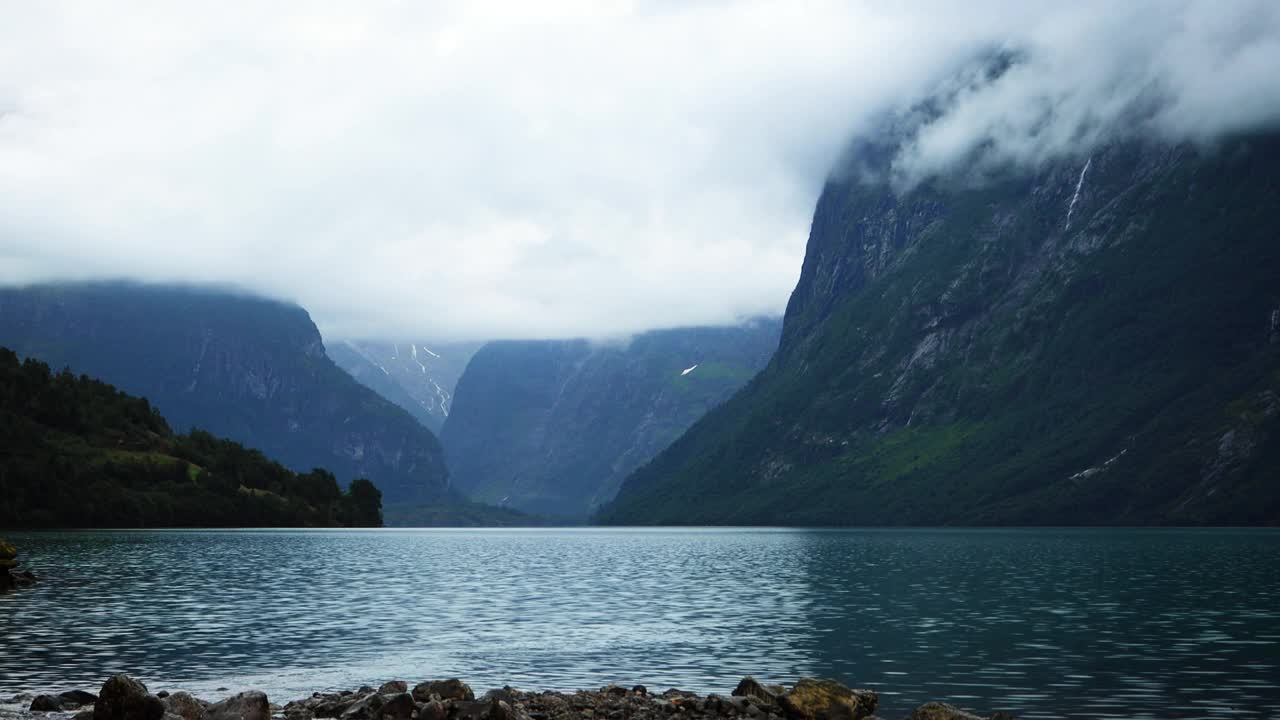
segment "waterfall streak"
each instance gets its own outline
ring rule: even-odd
[[[1078,201],[1086,174],[1091,165],[1091,155],[1087,161],[1081,172],[1074,192],[1069,205],[1065,226],[1065,230],[1069,231],[1071,224],[1071,218],[1075,207]]]

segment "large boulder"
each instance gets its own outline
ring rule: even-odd
[[[448,709],[443,702],[431,700],[417,705],[418,716],[418,720],[446,720],[448,713]]]
[[[414,700],[411,694],[407,692],[400,692],[392,695],[383,695],[385,702],[382,707],[380,715],[383,718],[388,718],[392,720],[410,720],[416,708]]]
[[[352,704],[347,707],[340,716],[344,720],[378,720],[381,716],[383,708],[387,701],[385,697],[375,692],[369,692]]]
[[[58,696],[43,694],[35,697],[30,703],[29,710],[33,712],[54,712],[63,710],[63,705],[61,700]]]
[[[6,540],[0,538],[0,561],[13,560],[17,557],[17,551],[16,547]]]
[[[872,715],[878,704],[878,695],[875,691],[851,689],[835,681],[805,678],[801,680],[790,690],[780,695],[777,700],[790,720],[861,720]]]
[[[387,695],[405,693],[409,691],[407,682],[403,680],[393,680],[385,683],[379,687],[378,692],[380,694]]]
[[[513,720],[515,716],[509,704],[496,698],[491,698],[487,700],[464,700],[452,701],[449,714],[450,720]]]
[[[64,709],[77,708],[90,705],[96,702],[97,696],[91,693],[80,690],[70,690],[72,691],[61,692],[58,696]]]
[[[916,708],[910,716],[908,720],[984,720],[980,716],[966,712],[955,707],[941,702],[930,702]]]
[[[777,694],[764,686],[752,677],[749,676],[742,679],[732,692],[732,696],[739,697],[753,697],[771,705],[775,703],[777,699]]]
[[[266,694],[260,691],[246,691],[212,704],[204,709],[203,720],[271,720],[271,710]]]
[[[417,702],[426,702],[434,698],[442,700],[471,701],[475,699],[473,691],[467,684],[456,678],[437,681],[427,681],[419,684],[413,689],[412,696]]]
[[[109,678],[104,684],[95,703],[93,716],[95,720],[161,720],[165,712],[164,706],[160,699],[148,693],[144,684],[125,675],[121,674]]]
[[[184,720],[203,720],[208,703],[198,699],[186,692],[179,691],[168,696],[162,700],[167,713],[178,716]]]

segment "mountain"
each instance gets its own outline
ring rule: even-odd
[[[328,353],[335,363],[361,383],[408,411],[425,427],[439,434],[452,406],[452,394],[469,360],[480,347],[481,343],[450,343],[444,344],[417,342],[344,341],[329,344]]]
[[[21,355],[103,379],[129,393],[147,398],[180,433],[196,427],[253,447],[298,472],[324,466],[341,478],[366,477],[379,485],[389,502],[420,501],[446,493],[448,477],[438,439],[406,412],[355,381],[328,358],[320,334],[304,309],[293,305],[214,289],[107,283],[0,288],[0,343]]]
[[[1027,171],[1006,168],[981,179],[957,176],[896,190],[886,169],[893,142],[856,147],[827,184],[816,207],[802,273],[788,306],[778,354],[758,378],[626,481],[616,500],[597,516],[603,523],[903,524],[1280,524],[1280,134],[1236,137],[1210,148],[1131,141]]]
[[[368,480],[356,479],[347,492],[341,491],[335,476],[320,468],[300,475],[264,457],[261,453],[201,431],[176,436],[158,411],[146,400],[125,395],[106,383],[65,371],[54,374],[46,364],[30,358],[21,363],[14,352],[0,347],[0,521],[0,527],[112,527],[381,526],[381,493]]]
[[[758,319],[737,327],[700,327],[648,332],[621,343],[595,343],[584,340],[504,342],[488,343],[474,355],[458,383],[453,407],[441,435],[456,487],[474,498],[544,515],[573,520],[584,520],[592,509],[611,498],[624,477],[675,439],[692,423],[747,382],[767,362],[776,346],[781,327],[779,319]]]

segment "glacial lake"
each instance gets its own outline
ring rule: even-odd
[[[390,530],[138,531],[9,533],[42,581],[35,589],[0,595],[0,694],[97,688],[109,673],[129,672],[157,691],[185,689],[213,700],[247,687],[264,689],[275,702],[392,679],[463,678],[478,691],[507,684],[531,690],[594,688],[613,682],[727,694],[744,674],[779,682],[820,675],[882,692],[881,716],[899,719],[918,703],[937,698],[986,713],[1003,708],[1026,718],[1163,718],[1280,717],[1280,532],[1261,530],[750,530],[744,529]]]

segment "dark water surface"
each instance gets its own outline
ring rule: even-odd
[[[0,596],[0,693],[96,687],[110,673],[129,671],[156,689],[185,689],[216,698],[215,688],[263,688],[277,701],[396,678],[415,680],[457,675],[479,690],[508,684],[534,690],[593,688],[612,682],[726,693],[746,674],[779,682],[815,674],[882,691],[882,715],[895,719],[928,699],[944,699],[985,712],[1008,708],[1027,718],[1145,718],[1280,717],[1280,532],[1239,530],[577,530],[173,531],[31,533],[10,536],[43,580],[36,589]]]

